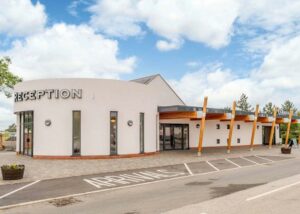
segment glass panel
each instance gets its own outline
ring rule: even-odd
[[[140,153],[144,153],[144,113],[140,113]]]
[[[174,126],[174,132],[173,130],[174,140],[174,145],[175,149],[183,149],[183,137],[182,126]]]
[[[23,133],[19,135],[23,137],[19,140],[21,140],[22,144],[20,151],[22,150],[24,155],[32,156],[33,154],[33,112],[22,112],[20,118],[21,118],[20,125],[20,132],[22,132]]]
[[[160,145],[160,150],[161,152],[164,148],[163,147],[163,141],[164,137],[163,128],[164,127],[161,123],[160,125],[159,133]]]
[[[165,133],[164,140],[164,148],[165,150],[169,150],[172,149],[172,142],[173,136],[171,134],[171,127],[169,125],[165,125],[164,128],[164,135]]]
[[[184,125],[183,128],[183,139],[184,149],[189,149],[189,127],[188,125]]]
[[[73,111],[73,155],[80,155],[81,145],[81,112],[79,111]]]
[[[117,123],[118,117],[117,112],[113,111],[114,112],[110,112],[110,154],[113,155],[117,155]]]

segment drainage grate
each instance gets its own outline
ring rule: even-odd
[[[49,201],[49,203],[57,207],[61,207],[72,204],[79,202],[81,202],[81,201],[72,197],[68,197],[70,198],[55,199],[51,201]]]

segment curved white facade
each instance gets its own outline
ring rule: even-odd
[[[182,105],[184,104],[176,94],[175,94],[158,74],[153,79],[150,84],[128,81],[97,79],[49,79],[28,81],[17,84],[15,88],[15,100],[14,111],[17,115],[17,127],[22,127],[17,129],[17,134],[18,138],[17,145],[17,151],[23,154],[25,149],[24,142],[31,141],[24,132],[28,132],[22,125],[24,119],[19,116],[26,112],[33,112],[33,131],[32,135],[33,151],[30,151],[32,156],[37,157],[49,156],[58,157],[73,156],[73,111],[81,111],[80,152],[80,156],[107,156],[111,155],[110,148],[110,111],[116,111],[118,115],[117,122],[117,155],[140,154],[140,113],[144,113],[144,153],[151,153],[159,150],[158,133],[159,122],[157,109],[158,105]],[[128,121],[133,121],[132,127],[128,125]]]
[[[15,100],[14,111],[17,116],[17,138],[16,151],[21,154],[32,156],[38,158],[56,158],[83,157],[92,158],[132,156],[156,152],[162,150],[183,150],[197,147],[199,142],[200,120],[199,116],[201,112],[201,107],[186,106],[160,75],[156,75],[131,81],[108,80],[102,79],[49,79],[28,81],[17,84],[15,88]],[[224,121],[224,117],[229,115],[222,109],[211,109],[211,116],[218,116],[206,122],[203,147],[227,147],[230,126],[228,120]],[[245,118],[244,120],[237,118],[232,128],[233,132],[231,146],[248,146],[253,132],[253,114],[246,116],[240,113],[239,117]],[[257,123],[255,138],[253,143],[256,145],[269,144],[272,122],[270,117],[261,115],[261,122]],[[273,144],[281,141],[279,134],[279,128],[278,123],[274,129],[275,134]],[[187,115],[198,113],[191,117]],[[164,108],[167,113],[164,117]]]

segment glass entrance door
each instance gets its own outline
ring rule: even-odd
[[[20,115],[20,120],[21,118],[20,125],[20,132],[22,136],[20,139],[22,148],[20,148],[20,152],[21,150],[23,155],[33,156],[33,112],[31,111],[27,111],[29,112],[21,112]]]
[[[189,141],[188,128],[189,128],[188,124],[160,124],[160,150],[178,150],[189,149]]]
[[[269,143],[269,141],[271,133],[271,126],[262,126],[262,133],[263,141],[263,145],[268,145]],[[275,134],[276,130],[274,130],[273,139],[273,140],[272,144],[275,145],[276,143],[276,139]]]

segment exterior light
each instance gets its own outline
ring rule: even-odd
[[[127,125],[131,127],[133,125],[133,121],[131,120],[130,119],[127,123]]]
[[[50,126],[52,122],[50,121],[52,120],[48,119],[46,120],[45,121],[45,126]]]
[[[200,124],[198,124],[197,123],[196,128],[200,128]]]

